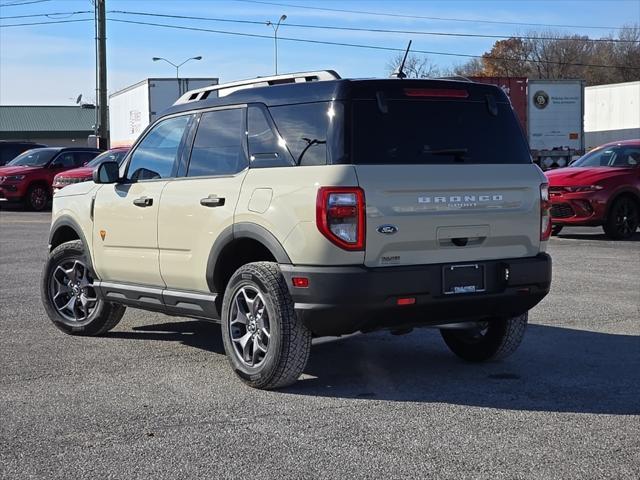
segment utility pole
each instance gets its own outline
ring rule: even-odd
[[[108,130],[107,80],[106,51],[106,0],[94,0],[95,9],[96,29],[96,88],[97,110],[97,125],[98,147],[105,150],[109,147]]]

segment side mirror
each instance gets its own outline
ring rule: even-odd
[[[119,179],[119,166],[117,162],[113,161],[106,161],[99,165],[93,172],[92,177],[93,181],[97,184],[108,184],[117,183]]]

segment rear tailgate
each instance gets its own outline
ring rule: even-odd
[[[538,168],[531,164],[479,165],[357,165],[356,170],[360,186],[364,189],[367,215],[365,264],[370,267],[392,265],[407,265],[474,261],[535,256],[540,249],[540,199],[539,186],[544,180]]]
[[[527,144],[512,108],[504,92],[495,86],[463,82],[426,81],[363,84],[353,102],[352,157],[359,183],[365,193],[367,213],[365,264],[369,266],[406,265],[475,261],[535,256],[540,250],[540,185],[546,180],[539,168],[532,164]]]

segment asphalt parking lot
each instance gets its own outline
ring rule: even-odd
[[[242,385],[228,368],[217,325],[129,309],[116,329],[101,339],[64,336],[46,319],[39,297],[40,272],[45,258],[50,214],[0,210],[0,478],[430,478],[543,479],[640,478],[640,233],[628,242],[609,242],[598,229],[567,229],[549,243],[555,266],[552,293],[531,312],[529,329],[520,350],[506,361],[478,366],[465,364],[450,354],[436,330],[420,330],[399,338],[383,332],[314,345],[304,378],[288,390],[273,392],[256,391]]]

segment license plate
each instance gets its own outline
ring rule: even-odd
[[[464,265],[451,265],[443,267],[443,293],[448,295],[457,294],[463,294],[485,292],[485,278],[484,265],[472,264]]]

